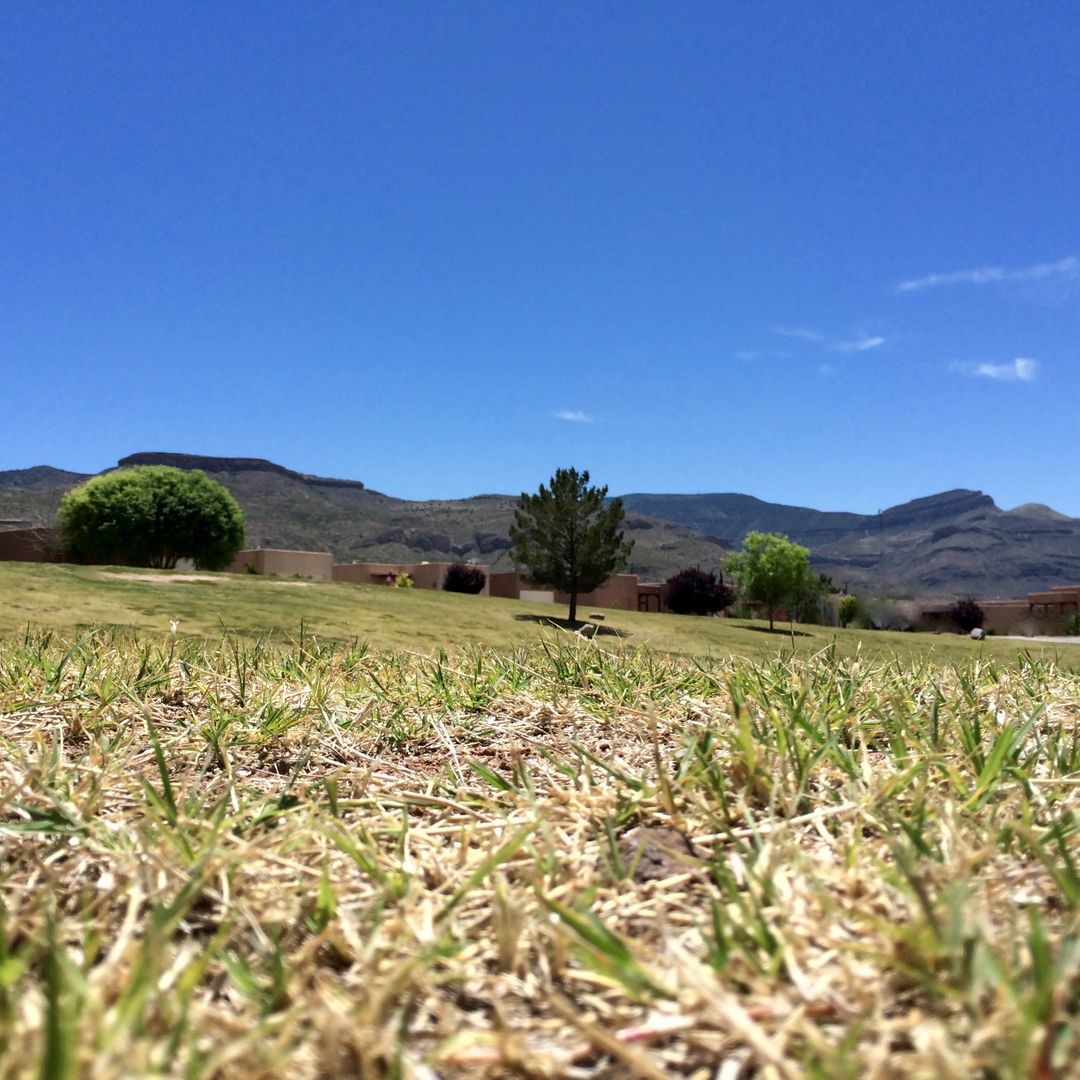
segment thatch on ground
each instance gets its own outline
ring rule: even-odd
[[[3,911],[0,945],[0,1074],[258,1077],[651,1077],[1064,1075],[1080,1054],[1077,833],[1080,798],[1080,677],[1041,661],[949,667],[837,658],[694,662],[604,647],[563,634],[511,653],[477,650],[440,658],[306,643],[208,645],[91,634],[76,642],[31,634],[0,644],[0,853]]]

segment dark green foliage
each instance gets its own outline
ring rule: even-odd
[[[244,543],[244,516],[230,492],[198,470],[187,472],[167,466],[138,466],[93,478],[64,497],[59,513],[63,541],[70,556],[87,561],[160,568],[173,568],[181,558],[191,558],[198,568],[214,570],[226,567]]]
[[[678,614],[711,615],[726,609],[734,602],[736,595],[734,590],[718,579],[714,573],[708,573],[695,568],[687,568],[667,579],[668,593],[667,604],[671,611]]]
[[[550,482],[550,489],[542,485],[536,495],[522,493],[515,512],[515,522],[509,533],[514,546],[511,554],[515,562],[526,567],[533,580],[569,594],[569,620],[576,620],[577,595],[594,589],[624,567],[633,545],[633,541],[626,541],[620,528],[625,514],[620,499],[614,499],[605,505],[607,487],[589,487],[589,472],[572,469],[557,469]]]
[[[968,598],[956,601],[948,610],[948,616],[963,632],[968,633],[972,630],[982,626],[984,619],[984,612],[974,599]]]
[[[459,563],[450,566],[447,570],[443,585],[444,591],[477,595],[482,592],[486,583],[486,575],[484,571],[474,566]]]

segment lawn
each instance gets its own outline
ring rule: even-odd
[[[298,638],[171,637],[156,621],[151,632],[26,630],[0,639],[0,1075],[52,1077],[328,1078],[599,1077],[1066,1077],[1080,1056],[1080,813],[1080,676],[1047,657],[964,655],[958,662],[824,650],[736,658],[718,635],[711,655],[681,657],[634,645],[638,618],[626,620],[634,635],[616,648],[557,632],[509,647],[468,646],[445,653]],[[475,610],[479,635],[502,609],[494,602],[342,589],[275,591],[269,581],[120,588],[82,572],[37,578],[45,592],[72,581],[87,622],[111,599],[116,621],[169,588],[185,620],[212,619],[214,596],[226,595],[247,631],[296,595],[337,603],[324,628],[388,616],[421,610],[437,635],[455,610]],[[754,633],[705,621],[704,633]],[[143,611],[158,621],[179,609]]]
[[[131,628],[159,636],[168,634],[172,620],[179,620],[179,634],[186,637],[219,637],[225,630],[249,640],[270,635],[291,638],[310,636],[329,641],[362,641],[375,648],[403,648],[427,653],[470,644],[506,647],[536,641],[545,620],[567,614],[562,607],[483,597],[229,574],[176,574],[128,569],[0,563],[0,634],[16,633],[28,625],[52,627],[67,633],[96,626]],[[812,654],[833,646],[841,654],[916,656],[931,655],[940,660],[986,657],[1007,660],[1023,651],[1080,664],[1080,646],[1055,646],[1006,640],[977,643],[961,636],[875,632],[799,626],[793,636],[780,625],[774,634],[761,622],[605,611],[604,628],[619,632],[621,644],[690,656],[770,656],[780,651]]]
[[[497,599],[256,577],[1,564],[0,593],[0,1076],[249,1078],[668,1077],[1065,1076],[1080,1052],[1080,651],[1077,647],[803,627],[771,635],[763,623],[608,611],[593,642],[546,623],[562,609]]]

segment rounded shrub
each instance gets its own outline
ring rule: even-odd
[[[468,594],[478,594],[482,592],[486,583],[486,576],[484,571],[474,566],[459,563],[451,566],[447,569],[443,585],[444,591]]]
[[[180,559],[192,559],[197,569],[224,570],[244,544],[244,515],[230,492],[198,470],[186,471],[167,466],[138,466],[97,476],[65,495],[59,510],[60,530],[68,555],[81,561],[172,569]]]
[[[734,602],[736,595],[734,590],[718,579],[714,573],[708,573],[695,568],[688,568],[667,579],[668,592],[667,605],[672,612],[679,614],[710,615],[723,611]]]

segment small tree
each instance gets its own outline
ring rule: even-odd
[[[578,595],[596,588],[624,566],[632,548],[632,541],[626,541],[620,529],[624,516],[621,500],[613,499],[605,505],[607,487],[589,487],[589,473],[571,469],[556,469],[549,488],[542,485],[536,495],[522,493],[515,511],[515,522],[509,531],[513,546],[511,556],[515,562],[526,567],[533,580],[569,594],[569,621],[575,622]]]
[[[948,609],[947,614],[958,627],[965,633],[982,626],[984,619],[984,612],[974,599],[966,598],[957,601]]]
[[[447,570],[444,580],[443,587],[444,591],[477,595],[482,592],[486,583],[486,576],[484,571],[474,566],[459,563],[451,565]]]
[[[394,582],[394,587],[401,589],[411,589],[415,587],[414,580],[408,572],[404,571],[400,571],[395,575]]]
[[[191,558],[199,569],[224,569],[244,544],[244,515],[229,491],[197,469],[189,472],[166,466],[138,466],[94,477],[65,496],[59,509],[60,527],[66,549],[76,558],[158,568],[174,568],[180,558]]]
[[[809,573],[809,549],[791,542],[784,534],[751,532],[745,536],[742,551],[731,556],[725,561],[725,568],[736,575],[741,591],[745,597],[764,605],[768,614],[770,630],[774,628],[775,610],[783,604],[793,605]]]
[[[859,606],[858,599],[853,595],[847,594],[842,597],[838,606],[838,617],[841,627],[845,628],[854,621],[858,614],[859,610]]]
[[[667,579],[668,592],[667,604],[671,611],[678,614],[688,614],[704,616],[723,611],[735,601],[735,591],[718,579],[714,573],[707,573],[696,568],[687,568]]]

